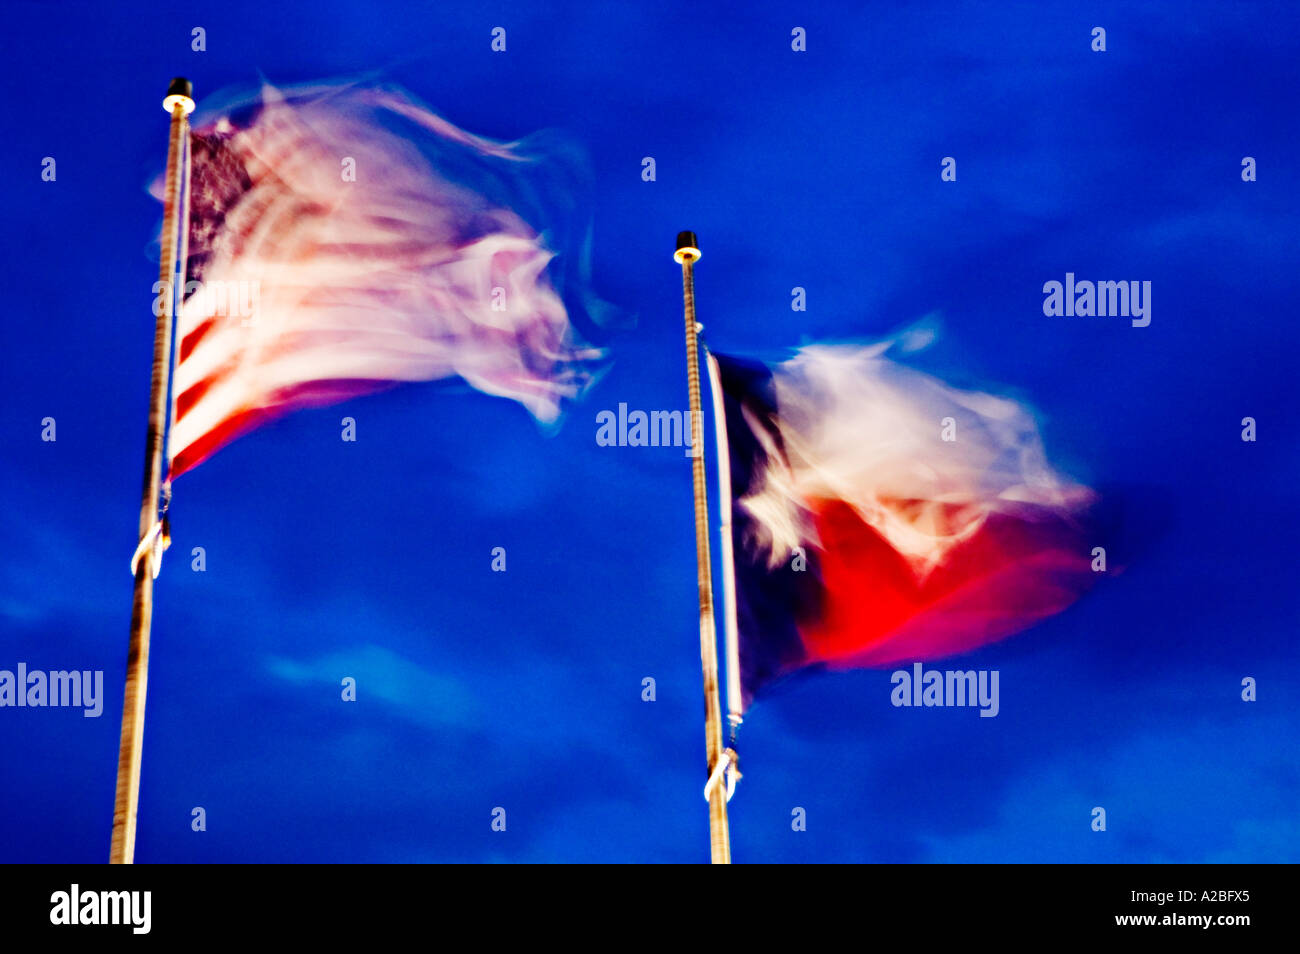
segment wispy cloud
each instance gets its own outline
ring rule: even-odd
[[[471,730],[480,726],[481,714],[477,699],[458,680],[431,670],[381,646],[366,644],[351,650],[338,650],[310,659],[300,660],[277,656],[267,657],[266,670],[272,675],[293,684],[330,684],[343,693],[342,681],[346,678],[356,679],[357,701],[371,697],[392,708],[396,714],[414,723],[430,728],[456,727]]]

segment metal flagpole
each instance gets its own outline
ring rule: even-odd
[[[718,784],[716,770],[723,751],[721,715],[719,697],[717,648],[713,605],[703,442],[698,347],[698,326],[695,315],[693,265],[701,256],[694,232],[680,232],[674,258],[682,267],[689,396],[690,402],[694,510],[697,556],[697,576],[700,612],[700,643],[705,701],[707,762],[710,785],[706,787],[709,807],[711,858],[713,864],[731,864],[725,785]]]
[[[173,303],[176,297],[176,263],[181,187],[188,174],[188,115],[194,108],[191,83],[181,77],[172,80],[162,106],[171,114],[159,276],[163,284],[164,300],[156,321],[143,484],[139,522],[139,541],[132,567],[135,579],[130,641],[127,661],[110,859],[110,863],[133,863],[142,751],[153,585],[160,553],[159,495],[167,392],[170,368]]]

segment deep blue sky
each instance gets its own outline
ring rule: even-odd
[[[746,776],[731,807],[736,861],[1300,861],[1295,562],[1300,446],[1295,437],[1300,125],[1294,99],[1300,16],[1294,5],[1084,3],[837,5],[564,4],[385,5],[318,0],[308,3],[8,4],[3,31],[3,259],[10,305],[0,326],[0,667],[104,669],[106,712],[0,708],[0,860],[101,861],[108,854],[152,330],[152,246],[161,213],[144,189],[164,161],[166,80],[188,74],[200,97],[265,76],[282,84],[378,70],[468,130],[506,140],[552,126],[589,151],[593,170],[595,290],[638,320],[612,343],[613,367],[551,438],[510,401],[419,385],[288,418],[234,444],[176,484],[172,547],[157,587],[137,861],[705,861],[707,844],[689,467],[680,449],[597,447],[594,416],[602,408],[680,409],[686,402],[675,231],[700,232],[699,313],[717,350],[776,357],[802,341],[874,337],[930,315],[944,330],[926,365],[961,384],[1005,389],[1036,406],[1054,460],[1123,505],[1111,557],[1128,565],[1064,615],[961,663],[1001,671],[1001,715],[890,707],[888,671],[814,676],[789,682],[751,709],[741,740]],[[1041,286],[1065,274],[1153,282],[1153,323],[1043,316]],[[343,675],[359,680],[359,702],[338,700]],[[338,440],[342,415],[358,420],[357,444]],[[957,157],[958,181],[940,182],[941,157]],[[507,547],[507,573],[489,571],[493,546]],[[1258,182],[1241,182],[1241,157],[1258,159]],[[190,572],[191,547],[206,547],[207,573]],[[507,28],[507,53],[489,51],[492,27]],[[1242,677],[1258,679],[1259,701],[1240,701]],[[807,28],[808,52],[790,51],[792,27]],[[1090,831],[1092,807],[1107,808],[1108,832]],[[793,286],[807,288],[808,312],[790,311]],[[1259,420],[1258,442],[1239,440],[1246,415]],[[207,29],[207,52],[190,51],[191,27]],[[494,806],[507,808],[508,832],[489,830]],[[57,443],[40,442],[44,416],[57,418]],[[57,158],[57,182],[40,181],[42,157]],[[1093,26],[1107,29],[1107,52],[1089,50]],[[644,676],[658,680],[658,702],[640,701]],[[207,809],[208,831],[190,831],[192,807]],[[808,831],[790,831],[792,807],[807,809]],[[656,158],[658,181],[641,181],[642,157]]]

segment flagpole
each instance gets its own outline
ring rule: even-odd
[[[110,863],[133,863],[142,750],[153,589],[158,545],[150,542],[158,531],[159,495],[170,359],[177,248],[177,224],[182,183],[189,170],[181,168],[183,157],[187,161],[188,114],[194,110],[191,83],[181,77],[172,80],[162,105],[171,115],[159,276],[165,298],[156,320],[143,485],[139,520],[140,547],[136,552],[132,617],[126,672],[110,858]]]
[[[674,258],[682,267],[685,327],[691,424],[692,467],[697,558],[697,576],[700,612],[700,642],[705,704],[708,777],[712,780],[723,750],[718,678],[718,663],[711,576],[698,349],[698,326],[695,315],[693,264],[701,257],[696,238],[693,232],[680,232]],[[713,784],[707,788],[709,809],[711,858],[713,864],[731,864],[725,785]]]

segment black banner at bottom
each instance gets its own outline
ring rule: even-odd
[[[781,926],[844,931],[850,922],[870,931],[921,931],[924,937],[1023,938],[1105,934],[1177,941],[1203,935],[1228,944],[1280,931],[1290,916],[1281,907],[1291,894],[1292,870],[1285,866],[828,866],[810,870],[751,865],[749,873],[666,877],[658,866],[599,869],[554,865],[543,872],[507,867],[375,866],[223,866],[9,866],[8,888],[0,894],[0,921],[8,938],[36,933],[94,943],[107,938],[184,940],[259,939],[326,940],[405,938],[418,931],[431,938],[459,924],[496,939],[517,932],[537,940],[610,939],[622,935],[667,941],[679,930],[697,933],[710,923],[736,940]]]

